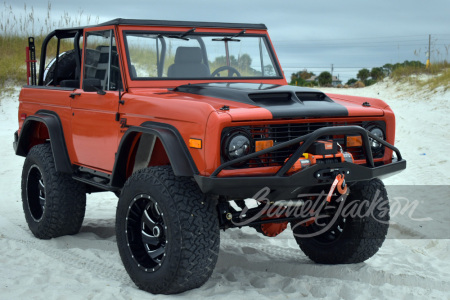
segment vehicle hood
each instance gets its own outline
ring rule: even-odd
[[[306,118],[333,117],[364,116],[382,116],[384,111],[380,108],[361,105],[369,99],[339,95],[333,95],[333,99],[322,92],[318,90],[299,87],[267,84],[245,83],[206,83],[204,84],[192,84],[180,86],[174,89],[174,92],[196,95],[200,95],[204,101],[209,97],[226,100],[221,107],[217,107],[217,99],[213,101],[215,108],[229,113],[234,121],[243,121],[247,119],[252,115],[251,119],[255,119],[256,115],[261,115],[261,119]]]

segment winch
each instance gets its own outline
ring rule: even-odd
[[[318,164],[332,163],[347,162],[353,163],[354,162],[352,154],[348,152],[344,152],[338,142],[333,140],[320,140],[313,143],[307,150],[294,164],[289,170],[286,174],[292,174],[313,165]]]

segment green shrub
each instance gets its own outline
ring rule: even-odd
[[[346,85],[350,86],[357,82],[358,80],[354,78],[352,78],[348,80],[346,84]]]
[[[330,72],[325,71],[321,73],[320,73],[317,79],[318,79],[319,85],[322,86],[331,85],[332,81],[332,76]]]
[[[372,80],[377,81],[375,82],[382,80],[384,78],[384,74],[383,69],[379,67],[375,67],[374,69],[373,67],[370,73],[370,77],[371,75]]]
[[[373,79],[368,79],[364,80],[364,82],[365,86],[369,86],[375,84],[377,81]]]
[[[370,71],[368,69],[364,68],[364,69],[359,70],[357,74],[357,78],[361,80],[361,81],[365,81],[370,75]]]

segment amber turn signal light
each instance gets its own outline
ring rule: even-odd
[[[192,148],[201,149],[202,147],[202,140],[200,139],[191,139],[193,138],[189,139],[189,146]]]
[[[361,136],[347,136],[347,147],[358,147],[362,146],[362,140]]]
[[[260,141],[256,141],[255,144],[255,152],[263,150],[269,148],[273,146],[273,140],[264,140]]]

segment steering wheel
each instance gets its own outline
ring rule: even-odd
[[[211,77],[220,76],[219,72],[226,70],[230,71],[229,72],[229,76],[227,77],[231,77],[235,74],[238,76],[236,77],[241,77],[241,75],[239,71],[235,68],[230,66],[222,66],[218,68],[211,74]]]

